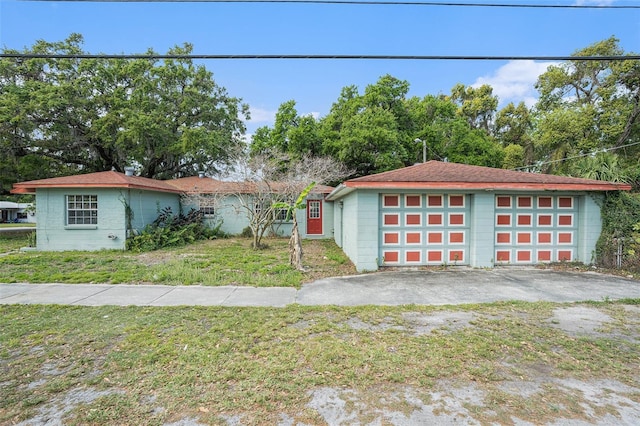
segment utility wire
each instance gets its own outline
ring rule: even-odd
[[[0,53],[0,58],[29,59],[172,59],[181,60],[185,59],[208,60],[240,60],[257,59],[306,60],[310,59],[317,60],[427,60],[431,61],[438,60],[465,61],[519,61],[526,60],[549,61],[613,61],[640,60],[640,54],[591,56],[568,56],[564,55],[554,56],[517,56],[507,55],[503,56],[479,55],[357,55],[347,54],[343,55],[313,54],[154,54],[89,54],[85,53],[73,54],[43,54],[11,52]]]
[[[571,160],[595,155],[599,153],[609,152],[628,147],[640,144],[640,140],[639,142],[630,143],[628,144],[615,147],[600,149],[596,150],[592,152],[580,154],[570,157],[547,161],[543,162],[539,162],[528,166],[524,166],[511,169],[516,171],[528,169],[535,168],[546,165],[558,163]]]
[[[449,7],[474,7],[497,8],[527,8],[550,9],[640,9],[640,5],[587,5],[567,4],[563,5],[551,4],[522,4],[500,3],[471,3],[449,2],[407,1],[386,1],[364,0],[360,1],[356,0],[60,0],[63,2],[74,2],[78,3],[87,2],[112,2],[135,3],[247,3],[269,3],[300,4],[369,5],[393,5],[416,6]],[[54,0],[25,0],[28,1],[40,1],[45,2]]]

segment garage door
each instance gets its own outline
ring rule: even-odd
[[[469,263],[469,208],[468,195],[460,194],[426,194],[382,194],[380,198],[380,212],[379,225],[380,233],[379,264],[385,266],[400,265],[405,266],[454,264],[465,265]]]
[[[576,205],[577,199],[571,196],[550,196],[546,195],[534,196],[508,195],[496,195],[495,202],[495,264],[530,264],[573,260],[577,252],[577,232],[578,210]]]

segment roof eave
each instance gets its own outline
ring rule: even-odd
[[[334,201],[347,195],[355,190],[357,188],[345,184],[347,183],[341,183],[325,197],[325,200],[330,201]]]
[[[359,189],[415,189],[422,190],[426,189],[447,190],[482,190],[486,191],[499,190],[522,191],[602,191],[631,190],[631,185],[606,182],[600,184],[596,183],[578,183],[574,184],[564,183],[507,183],[485,182],[358,182],[348,181],[343,184],[346,188]],[[333,197],[337,190],[331,193],[328,197]]]
[[[94,183],[89,183],[79,184],[75,183],[63,184],[40,184],[28,185],[14,184],[14,188],[9,192],[16,194],[22,194],[35,193],[37,189],[69,188],[113,188],[136,189],[158,192],[180,193],[185,192],[177,188],[167,188],[151,187],[129,183],[112,183],[108,184]]]

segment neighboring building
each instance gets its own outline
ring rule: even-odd
[[[206,220],[212,227],[222,222],[221,231],[230,234],[239,234],[249,225],[247,215],[238,210],[237,196],[250,196],[253,184],[245,182],[224,182],[202,176],[163,181],[110,171],[15,183],[12,193],[35,193],[38,219],[36,228],[37,250],[79,250],[124,249],[129,230],[140,231],[155,220],[162,209],[169,207],[174,213],[187,212],[192,208],[202,210]],[[308,197],[306,210],[297,211],[300,233],[303,238],[330,238],[333,234],[333,207],[326,207],[325,197],[333,188],[319,185]],[[272,228],[272,234],[287,236],[291,233],[292,223],[281,211]]]
[[[606,191],[629,190],[631,185],[551,175],[529,173],[435,161],[345,181],[326,197],[334,203],[334,239],[354,263],[358,271],[375,270],[382,266],[464,265],[476,267],[492,267],[496,265],[525,265],[561,261],[578,261],[590,263],[594,260],[594,250],[601,231],[600,201]]]
[[[0,223],[35,223],[36,219],[34,213],[30,208],[32,205],[28,203],[18,203],[6,201],[0,201]]]

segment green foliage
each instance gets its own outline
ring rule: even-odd
[[[241,134],[245,131],[242,119],[248,116],[248,107],[226,93],[225,89],[217,85],[211,72],[187,58],[159,60],[153,59],[77,59],[43,58],[25,59],[3,58],[0,62],[0,171],[2,190],[6,191],[12,182],[85,172],[115,169],[122,172],[127,164],[140,164],[140,174],[145,177],[168,178],[208,169],[229,161],[242,146]],[[8,52],[44,54],[83,54],[81,34],[72,34],[66,40],[58,42],[39,41],[22,52],[4,50]],[[189,56],[193,49],[189,43],[169,49],[169,54]]]
[[[525,153],[524,149],[521,145],[511,144],[504,148],[504,158],[502,168],[507,169],[516,169],[525,165],[524,156],[525,158]]]
[[[244,228],[243,229],[239,236],[243,237],[244,238],[252,238],[253,236],[253,232],[250,226],[248,226]]]
[[[36,247],[37,240],[35,230],[27,235],[27,247]]]
[[[640,194],[636,193],[618,192],[607,194],[601,210],[603,229],[596,246],[597,263],[605,267],[616,267],[617,259],[616,255],[620,243],[623,249],[621,262],[623,267],[636,271],[640,271]]]
[[[169,285],[203,285],[210,286],[243,285],[266,287],[298,287],[304,282],[334,276],[350,275],[356,273],[355,269],[333,240],[305,240],[303,243],[309,263],[314,266],[306,275],[288,266],[288,239],[268,238],[269,250],[250,250],[251,238],[221,238],[200,241],[188,245],[138,253],[118,250],[47,252],[18,252],[19,248],[27,246],[26,234],[12,234],[0,233],[0,282],[63,283],[153,283]]]
[[[177,215],[173,214],[170,207],[163,209],[157,219],[140,233],[129,238],[126,243],[127,249],[136,252],[157,250],[166,247],[174,247],[189,244],[199,240],[215,238],[219,235],[219,226],[212,229],[205,225],[203,221],[203,214],[199,211],[193,210],[186,215],[181,214]]]
[[[498,105],[498,97],[493,95],[493,91],[492,87],[486,84],[476,88],[470,86],[466,87],[459,83],[452,88],[450,99],[458,105],[458,115],[464,118],[473,129],[484,129],[488,134],[493,117]]]
[[[615,148],[639,142],[638,136],[640,112],[640,66],[637,61],[588,61],[573,60],[551,66],[540,76],[536,86],[541,94],[536,107],[538,112],[535,136],[538,159],[545,161],[554,161],[544,171],[566,173],[568,169],[568,162],[559,160],[604,149]],[[574,52],[576,56],[620,56],[625,54],[616,38],[611,37]],[[630,158],[637,158],[638,147],[634,146],[624,151],[624,155]]]

